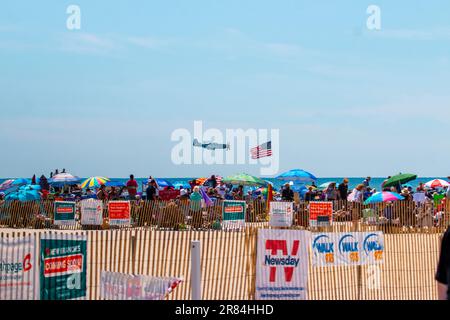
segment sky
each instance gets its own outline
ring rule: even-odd
[[[205,129],[279,129],[279,172],[301,167],[320,177],[386,176],[400,172],[412,172],[424,176],[449,176],[450,141],[447,137],[450,123],[450,43],[450,1],[298,1],[231,0],[163,1],[31,1],[16,0],[0,4],[0,141],[3,151],[0,158],[0,177],[29,177],[34,174],[48,174],[57,167],[83,177],[98,175],[123,178],[134,172],[135,176],[190,177],[243,172],[259,175],[260,165],[175,165],[170,156],[176,143],[170,139],[173,131],[183,128],[193,132],[194,120],[202,121]],[[81,11],[81,29],[68,30],[66,23],[70,15],[66,12],[68,5],[78,5]],[[380,7],[381,30],[368,30],[366,23],[370,15],[366,10],[371,4]]]

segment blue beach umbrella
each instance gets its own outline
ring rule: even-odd
[[[110,180],[112,181],[107,181],[105,184],[106,187],[124,187],[125,185],[126,184],[122,181],[114,180]]]
[[[9,194],[4,198],[7,200],[18,200],[22,202],[33,201],[40,200],[41,198],[39,191],[41,189],[40,186],[36,185],[26,185],[21,187],[16,191]]]
[[[299,169],[293,169],[278,176],[277,179],[281,180],[286,181],[307,182],[315,182],[317,179],[314,175],[306,171]]]
[[[12,185],[26,185],[32,182],[31,181],[31,180],[23,178],[18,178],[20,179],[15,179],[12,183]]]
[[[174,187],[173,184],[168,181],[164,179],[157,178],[155,179],[154,179],[159,187],[163,188],[168,187]]]
[[[189,183],[181,181],[177,181],[172,185],[177,189],[183,188],[186,189],[190,189],[191,187]]]

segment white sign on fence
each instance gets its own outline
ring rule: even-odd
[[[38,273],[36,263],[36,251],[35,253],[36,244],[34,235],[30,235],[25,237],[0,238],[0,300],[35,300],[37,296],[37,290],[35,284],[37,283],[36,278]]]
[[[338,233],[313,233],[311,241],[312,261],[314,267],[334,266],[367,265],[382,264],[384,255],[384,236],[382,232],[378,231],[376,232],[360,232]]]
[[[81,202],[81,225],[102,225],[103,221],[103,215],[102,217],[103,209],[103,203],[101,200],[91,199],[86,199]]]
[[[298,230],[290,230],[260,229],[258,233],[257,259],[256,276],[256,300],[307,300],[308,267],[309,259],[308,250],[310,239],[310,232]]]
[[[293,222],[293,202],[270,202],[270,214],[269,225],[272,227],[288,227],[292,226]]]
[[[155,277],[140,275],[134,275],[112,272],[101,271],[101,287],[100,298],[108,300],[163,300],[167,294],[171,293],[178,285],[182,280],[181,278],[159,277]]]

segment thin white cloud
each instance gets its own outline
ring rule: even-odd
[[[450,28],[436,28],[434,29],[381,29],[380,31],[372,32],[367,31],[365,34],[370,36],[389,39],[408,40],[422,41],[445,40],[450,40]]]
[[[64,34],[61,40],[61,50],[67,52],[85,54],[105,54],[117,48],[117,45],[111,38],[88,33],[83,33],[72,32]]]
[[[130,43],[137,46],[146,48],[151,49],[155,49],[168,46],[174,44],[174,41],[172,41],[168,39],[164,39],[152,37],[128,37],[127,40]]]

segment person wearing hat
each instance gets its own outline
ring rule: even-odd
[[[294,201],[294,193],[290,187],[290,184],[288,183],[286,183],[284,188],[282,192],[282,199],[283,201],[287,201],[291,202]]]
[[[401,197],[402,195],[405,199],[405,201],[411,200],[411,195],[408,188],[406,187],[404,188],[403,188],[401,192]]]

